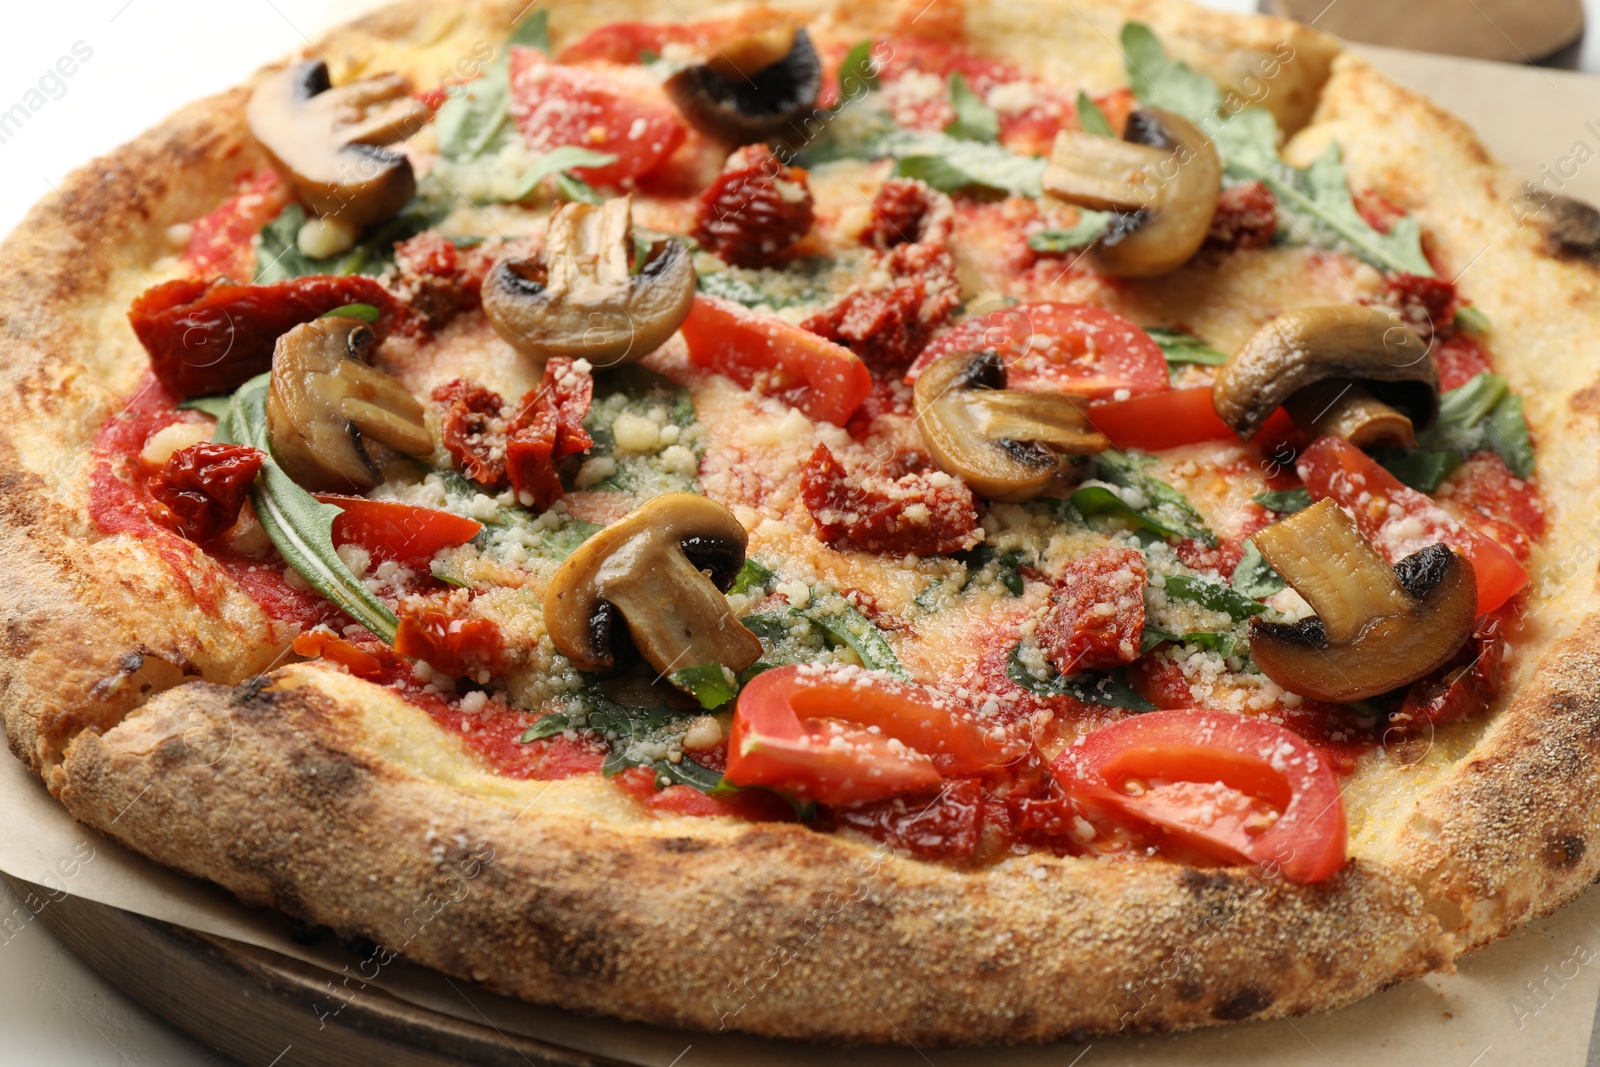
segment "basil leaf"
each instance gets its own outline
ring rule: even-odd
[[[1459,387],[1442,394],[1438,419],[1431,428],[1418,436],[1418,447],[1431,451],[1450,451],[1465,456],[1484,449],[1496,451],[1513,473],[1522,478],[1532,477],[1534,465],[1532,447],[1520,397],[1511,392],[1507,381],[1501,376],[1485,372],[1477,375]]]
[[[880,630],[868,618],[842,598],[838,598],[840,604],[832,604],[825,610],[813,605],[797,612],[822,629],[829,637],[850,648],[860,659],[866,668],[881,671],[906,679],[910,677],[900,664],[893,650],[884,639]]]
[[[1179,635],[1174,634],[1147,626],[1142,630],[1140,655],[1148,653],[1163,643],[1175,642],[1180,640]]]
[[[297,203],[290,204],[261,230],[257,253],[256,284],[267,284],[309,275],[380,275],[393,261],[393,245],[423,231],[440,217],[419,198],[394,218],[376,228],[351,249],[336,256],[317,258],[308,257],[298,249],[298,235],[307,218],[304,209]]]
[[[1161,644],[1166,643],[1187,644],[1206,651],[1214,651],[1224,658],[1233,655],[1237,644],[1237,638],[1231,632],[1214,632],[1206,631],[1177,635],[1147,627],[1142,633],[1141,654],[1145,654]]]
[[[739,571],[729,593],[743,594],[753,587],[764,588],[773,580],[774,574],[771,570],[752,558],[747,558]]]
[[[1267,606],[1226,586],[1207,580],[1180,575],[1166,578],[1164,588],[1169,597],[1196,603],[1207,609],[1223,613],[1238,621],[1266,612]]]
[[[873,42],[869,39],[858,43],[849,50],[841,64],[838,74],[838,83],[843,101],[852,101],[878,88],[879,80],[876,63],[872,56]]]
[[[179,410],[196,410],[212,416],[220,422],[227,414],[232,404],[232,395],[215,395],[213,396],[193,397],[180,402],[177,406]],[[214,434],[212,440],[216,443],[228,443],[217,441]]]
[[[1292,514],[1311,506],[1312,500],[1308,490],[1302,487],[1283,490],[1269,490],[1255,495],[1252,499],[1266,509],[1281,514]]]
[[[978,574],[992,563],[996,568],[996,580],[1014,596],[1022,595],[1026,583],[1019,569],[1025,561],[1021,555],[1015,552],[999,553],[991,546],[985,543],[981,543],[972,549],[955,552],[951,557],[964,565],[967,573],[960,590],[964,591],[977,580]]]
[[[1231,588],[1243,596],[1256,600],[1272,595],[1287,587],[1286,583],[1262,556],[1253,541],[1247,540],[1244,546],[1243,554],[1232,575]]]
[[[1426,493],[1433,493],[1447,476],[1461,465],[1463,456],[1455,451],[1431,451],[1420,449],[1382,448],[1373,450],[1371,454],[1376,461],[1408,487]]]
[[[519,46],[537,49],[547,54],[551,54],[551,46],[548,33],[548,23],[549,15],[546,9],[541,8],[536,10],[514,28],[506,42],[508,46]]]
[[[552,713],[540,719],[530,726],[518,739],[519,743],[527,743],[552,737],[562,734],[573,727],[567,716],[561,713]]]
[[[1071,505],[1084,519],[1105,515],[1112,515],[1132,522],[1135,526],[1149,531],[1163,538],[1170,537],[1182,538],[1189,535],[1183,528],[1165,524],[1146,512],[1135,510],[1113,491],[1105,486],[1086,486],[1075,491],[1069,498]]]
[[[1070,676],[1063,676],[1052,667],[1045,678],[1038,678],[1019,658],[1020,642],[1008,657],[1006,672],[1009,679],[1032,693],[1048,696],[1069,696],[1083,703],[1115,707],[1138,712],[1155,711],[1157,707],[1143,698],[1127,683],[1125,670],[1120,668],[1107,671],[1082,671]]]
[[[957,71],[950,76],[949,87],[955,119],[945,127],[945,133],[962,140],[993,143],[999,140],[999,122],[998,113],[984,102],[970,87],[965,77]]]
[[[1192,537],[1211,547],[1216,547],[1218,539],[1183,494],[1166,483],[1145,473],[1143,468],[1154,460],[1139,453],[1109,451],[1098,454],[1096,461],[1101,478],[1109,483],[1140,492],[1151,504],[1139,513],[1148,521],[1158,524],[1160,529],[1172,531],[1179,537]]]
[[[268,454],[250,494],[259,522],[287,563],[315,589],[351,617],[386,642],[393,644],[398,620],[392,610],[369,591],[341,561],[332,544],[332,525],[342,509],[318,501],[282,471],[272,453],[267,429],[266,398],[270,375],[263,374],[245,383],[235,394],[229,421],[240,442],[259,449]]]
[[[523,173],[517,185],[514,200],[520,200],[530,195],[546,177],[575,168],[604,167],[616,162],[618,157],[613,154],[597,152],[571,145],[556,148],[542,156]]]
[[[376,323],[381,316],[380,310],[373,305],[361,303],[339,306],[317,317],[320,318],[345,317],[355,318],[370,324]]]
[[[1114,138],[1117,136],[1100,108],[1086,91],[1080,90],[1076,102],[1076,109],[1080,125],[1085,132],[1095,135]]]
[[[1033,251],[1046,254],[1060,254],[1090,245],[1100,236],[1112,218],[1112,213],[1080,209],[1078,221],[1068,229],[1048,229],[1031,234],[1027,240],[1028,247]]]
[[[1220,366],[1228,360],[1227,355],[1216,349],[1200,337],[1178,329],[1155,327],[1145,331],[1159,346],[1169,364],[1192,364],[1212,366]]]
[[[555,183],[555,192],[568,201],[598,205],[604,203],[604,197],[586,182],[565,172],[556,174]]]
[[[740,619],[741,623],[759,638],[770,641],[783,639],[788,636],[792,624],[791,619],[801,613],[793,609],[786,612],[767,612],[745,616]]]
[[[704,664],[672,672],[667,678],[672,684],[692,694],[706,710],[716,710],[735,698],[738,691],[736,682],[727,670],[719,664]]]

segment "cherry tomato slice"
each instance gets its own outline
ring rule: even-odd
[[[440,510],[391,501],[384,501],[319,492],[315,497],[321,502],[342,508],[342,513],[334,519],[332,534],[335,545],[353,543],[367,549],[374,558],[399,562],[426,561],[441,549],[458,546],[472,539],[483,527],[478,522]]]
[[[725,374],[743,386],[786,399],[811,418],[843,425],[872,390],[871,375],[862,360],[848,349],[817,336],[773,315],[752,311],[726,300],[699,295],[681,329],[694,365]]]
[[[983,730],[968,707],[929,687],[855,667],[786,666],[762,673],[747,684],[738,698],[729,745],[726,778],[735,785],[763,785],[806,799],[832,805],[866,801],[937,787],[945,778],[968,776],[1016,757],[1018,747],[1008,738]]]
[[[1391,564],[1433,543],[1443,543],[1470,560],[1477,578],[1479,613],[1492,613],[1528,583],[1529,577],[1511,552],[1493,540],[1456,519],[1426,495],[1403,485],[1397,478],[1350,442],[1336,437],[1321,437],[1302,453],[1296,467],[1313,499],[1331,498],[1352,514],[1359,530]]]
[[[555,65],[536,49],[512,47],[510,58],[511,99],[510,112],[530,150],[541,154],[569,145],[617,156],[616,162],[599,167],[573,168],[573,175],[596,184],[613,185],[648,173],[672,153],[687,135],[673,107],[663,99],[627,95],[619,80],[591,70]]]
[[[995,351],[1004,360],[1008,373],[1007,388],[1037,391],[1057,391],[1090,398],[1109,398],[1123,388],[1136,395],[1170,390],[1168,368],[1163,352],[1144,330],[1113,312],[1085,305],[1039,303],[1021,304],[965,322],[930,342],[910,368],[906,380],[911,383],[934,360],[951,351]]]
[[[1180,709],[1137,715],[1089,733],[1082,743],[1064,750],[1050,770],[1069,793],[1094,806],[1164,832],[1177,842],[1225,863],[1253,863],[1276,868],[1288,880],[1305,884],[1324,880],[1344,867],[1347,838],[1346,815],[1336,774],[1321,752],[1301,737],[1272,723],[1235,713]]]
[[[1149,394],[1118,401],[1101,401],[1088,406],[1090,422],[1118,448],[1157,451],[1214,440],[1234,440],[1238,436],[1215,414],[1211,386],[1202,386]],[[1293,430],[1293,422],[1281,407],[1269,419],[1258,437],[1269,441],[1276,432]]]

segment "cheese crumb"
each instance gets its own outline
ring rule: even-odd
[[[214,426],[203,422],[179,422],[168,426],[151,435],[146,441],[140,453],[140,459],[147,465],[153,467],[163,467],[176,451],[207,441],[211,438]]]

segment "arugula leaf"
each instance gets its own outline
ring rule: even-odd
[[[1099,454],[1096,459],[1100,477],[1109,483],[1137,491],[1145,497],[1150,504],[1140,512],[1147,521],[1154,521],[1160,529],[1173,532],[1180,537],[1192,537],[1211,547],[1218,545],[1218,539],[1183,494],[1166,483],[1145,473],[1143,468],[1154,460],[1139,453],[1108,451]]]
[[[883,671],[901,678],[910,677],[899,663],[897,657],[876,625],[840,596],[837,603],[829,602],[825,609],[814,604],[798,612],[823,630],[828,636],[852,649],[868,669]]]
[[[747,558],[739,571],[729,593],[742,594],[754,587],[765,588],[774,578],[775,573],[753,558]]]
[[[667,679],[674,685],[691,693],[706,710],[716,710],[735,698],[738,691],[737,682],[731,676],[731,672],[719,664],[704,664],[672,672]]]
[[[1188,644],[1207,651],[1214,651],[1224,658],[1233,655],[1237,644],[1236,636],[1229,632],[1204,631],[1185,634],[1173,634],[1153,628],[1146,627],[1142,634],[1141,655],[1145,654],[1164,643]]]
[[[1027,240],[1028,247],[1033,251],[1046,254],[1060,254],[1090,245],[1099,237],[1113,217],[1113,213],[1080,209],[1078,221],[1068,229],[1046,229],[1030,235]]]
[[[869,39],[858,43],[849,50],[839,68],[838,80],[841,96],[845,102],[878,89],[879,81],[876,64],[872,56],[873,41]]]
[[[685,711],[665,706],[645,708],[622,705],[589,688],[580,695],[584,710],[547,715],[530,726],[519,738],[519,742],[526,743],[555,736],[570,730],[598,735],[606,741],[609,750],[602,763],[602,774],[608,778],[630,767],[643,766],[655,771],[659,778],[709,793],[720,783],[721,775],[684,754],[677,764],[665,759],[642,758],[637,754],[638,748],[662,741],[677,732],[671,728],[699,715],[700,711]]]
[[[213,396],[193,397],[180,402],[177,406],[179,410],[196,410],[210,415],[221,422],[227,414],[232,404],[232,395],[215,395]],[[214,434],[212,440],[218,443],[227,443],[218,441],[217,442]]]
[[[1050,666],[1045,677],[1039,677],[1019,659],[1021,646],[1019,642],[1008,658],[1006,672],[1009,679],[1028,691],[1045,696],[1069,696],[1084,703],[1121,708],[1137,712],[1157,711],[1157,706],[1144,699],[1127,683],[1125,670],[1119,668],[1107,671],[1083,671],[1066,677]]]
[[[525,171],[518,182],[514,199],[520,200],[530,195],[546,177],[576,168],[603,167],[616,162],[618,157],[613,154],[596,152],[591,150],[569,145],[556,148],[542,156]]]
[[[1212,581],[1180,575],[1166,577],[1164,588],[1169,597],[1196,603],[1207,609],[1223,613],[1238,621],[1266,612],[1267,607],[1242,593]]]
[[[1106,515],[1119,517],[1164,539],[1170,537],[1182,538],[1188,535],[1184,528],[1162,522],[1146,512],[1134,509],[1112,490],[1104,486],[1085,486],[1075,491],[1069,498],[1069,502],[1083,519]]]
[[[1380,448],[1372,451],[1371,456],[1382,466],[1408,487],[1427,493],[1433,493],[1447,476],[1460,466],[1464,457],[1455,451],[1431,451],[1422,449]]]
[[[490,154],[505,146],[510,138],[509,98],[510,94],[507,56],[503,56],[491,65],[480,79],[458,86],[436,113],[434,122],[439,152],[446,159],[463,163]]]
[[[1221,92],[1210,78],[1193,70],[1185,63],[1171,59],[1155,33],[1148,26],[1135,22],[1127,22],[1120,34],[1130,88],[1141,102],[1176,112],[1197,122],[1215,113],[1222,103]]]
[[[963,75],[957,71],[950,76],[949,87],[955,119],[945,127],[945,133],[962,140],[993,143],[999,140],[999,114],[984,102],[971,88]]]
[[[1115,138],[1115,134],[1103,112],[1086,91],[1080,90],[1076,102],[1076,109],[1081,127],[1086,132],[1100,136]]]
[[[1453,451],[1465,456],[1488,448],[1498,453],[1513,473],[1522,478],[1532,477],[1534,458],[1521,398],[1511,392],[1505,377],[1485,372],[1477,375],[1459,387],[1442,394],[1438,419],[1431,428],[1418,436],[1418,447],[1433,451]]]
[[[1311,506],[1312,501],[1308,490],[1302,487],[1283,490],[1270,490],[1254,495],[1252,499],[1266,509],[1283,515],[1292,514]]]
[[[256,284],[267,284],[309,275],[379,275],[393,262],[393,245],[423,231],[437,219],[429,206],[414,200],[402,213],[378,227],[348,251],[335,256],[318,259],[307,256],[298,249],[298,235],[307,218],[304,209],[297,203],[290,204],[262,229],[257,254]]]
[[[1214,348],[1204,339],[1184,331],[1170,328],[1155,327],[1144,330],[1161,349],[1169,365],[1174,364],[1194,364],[1212,366],[1219,366],[1227,362],[1227,355]]]
[[[562,734],[574,727],[565,713],[550,713],[532,724],[518,739],[519,743],[527,743],[548,738]]]
[[[1010,160],[976,158],[967,160],[966,166],[941,155],[907,155],[898,159],[893,176],[919,180],[940,191],[951,194],[974,188],[1003,192],[1014,192],[1023,195],[1039,195],[1024,191],[1035,186],[1026,178],[1019,179]]]
[[[1256,600],[1272,595],[1286,588],[1287,584],[1265,560],[1252,540],[1246,540],[1242,556],[1233,573],[1230,587],[1243,596]]]
[[[943,132],[909,130],[897,126],[885,111],[865,104],[843,109],[828,123],[826,134],[812,142],[796,160],[805,167],[844,158],[873,160],[886,158],[898,160],[897,175],[922,179],[950,193],[973,187],[1036,198],[1042,196],[1042,179],[1049,162],[1042,158],[1017,155],[996,144],[960,139]]]
[[[1492,322],[1485,313],[1471,305],[1463,305],[1457,309],[1454,319],[1454,325],[1465,332],[1480,336],[1490,333],[1493,327]]]
[[[1180,640],[1179,635],[1174,634],[1147,626],[1142,630],[1140,655],[1148,653],[1163,643],[1175,642]]]
[[[371,593],[337,556],[332,540],[332,525],[342,509],[318,501],[281,470],[272,454],[267,428],[266,400],[270,374],[263,374],[243,384],[235,394],[228,421],[239,442],[259,449],[268,454],[250,494],[259,522],[287,563],[316,590],[381,639],[393,644],[398,620],[390,608]]]
[[[540,7],[515,26],[507,41],[507,46],[518,46],[534,48],[548,54],[552,53],[548,32],[549,11]]]
[[[345,317],[355,318],[371,324],[377,322],[381,316],[380,310],[373,305],[361,303],[339,306],[322,314],[318,318]]]
[[[955,552],[951,558],[963,564],[966,569],[966,577],[961,587],[963,591],[971,586],[979,573],[993,563],[997,570],[996,579],[1014,596],[1022,595],[1025,583],[1019,569],[1026,560],[1017,552],[999,553],[988,543],[981,543],[972,549]]]
[[[555,179],[555,189],[558,195],[569,201],[597,205],[604,203],[604,197],[585,181],[565,172],[559,172]]]

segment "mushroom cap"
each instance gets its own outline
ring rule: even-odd
[[[1149,277],[1168,273],[1189,261],[1203,244],[1215,214],[1222,175],[1221,159],[1212,141],[1193,123],[1179,114],[1155,108],[1143,108],[1130,115],[1123,139],[1167,150],[1167,155],[1149,176],[1156,186],[1154,196],[1128,224],[1111,227],[1091,253],[1097,272],[1116,277]]]
[[[561,565],[551,580],[544,597],[545,624],[554,646],[580,670],[595,672],[611,669],[624,639],[616,623],[620,612],[638,651],[663,674],[713,661],[739,671],[761,655],[760,641],[733,617],[722,594],[732,586],[744,561],[748,534],[727,507],[692,493],[670,493],[655,498],[589,539]]]
[[[427,123],[427,106],[409,96],[409,83],[399,75],[382,75],[333,89],[325,60],[309,60],[270,75],[255,88],[245,112],[250,130],[307,206],[318,215],[338,219],[358,229],[394,216],[409,202],[416,190],[415,174],[407,157],[381,147],[410,136]]]
[[[553,213],[538,257],[509,257],[495,264],[482,287],[483,309],[501,337],[526,354],[542,358],[563,356],[603,367],[632,362],[657,349],[675,333],[690,311],[696,287],[694,267],[685,247],[677,241],[660,242],[637,275],[629,273],[634,251],[631,233],[631,198],[622,196],[599,206],[579,203],[565,204]]]
[[[1062,393],[1007,391],[1005,366],[997,353],[953,351],[932,363],[918,376],[914,395],[917,424],[932,459],[945,472],[962,478],[975,492],[989,500],[1014,503],[1036,498],[1058,473],[1061,454],[1089,454],[1110,447],[1106,438],[1093,429],[1078,401]]]
[[[716,62],[685,68],[666,80],[665,89],[684,118],[702,133],[736,146],[779,138],[789,126],[812,113],[822,85],[822,65],[808,34],[803,28],[793,32],[793,44],[780,59],[752,72],[745,63]]]
[[[1405,409],[1417,427],[1431,425],[1438,413],[1438,369],[1426,343],[1388,313],[1360,305],[1301,308],[1283,313],[1261,328],[1219,370],[1212,390],[1216,414],[1243,438],[1249,439],[1276,409],[1301,390],[1329,379],[1361,383],[1376,399]]]

